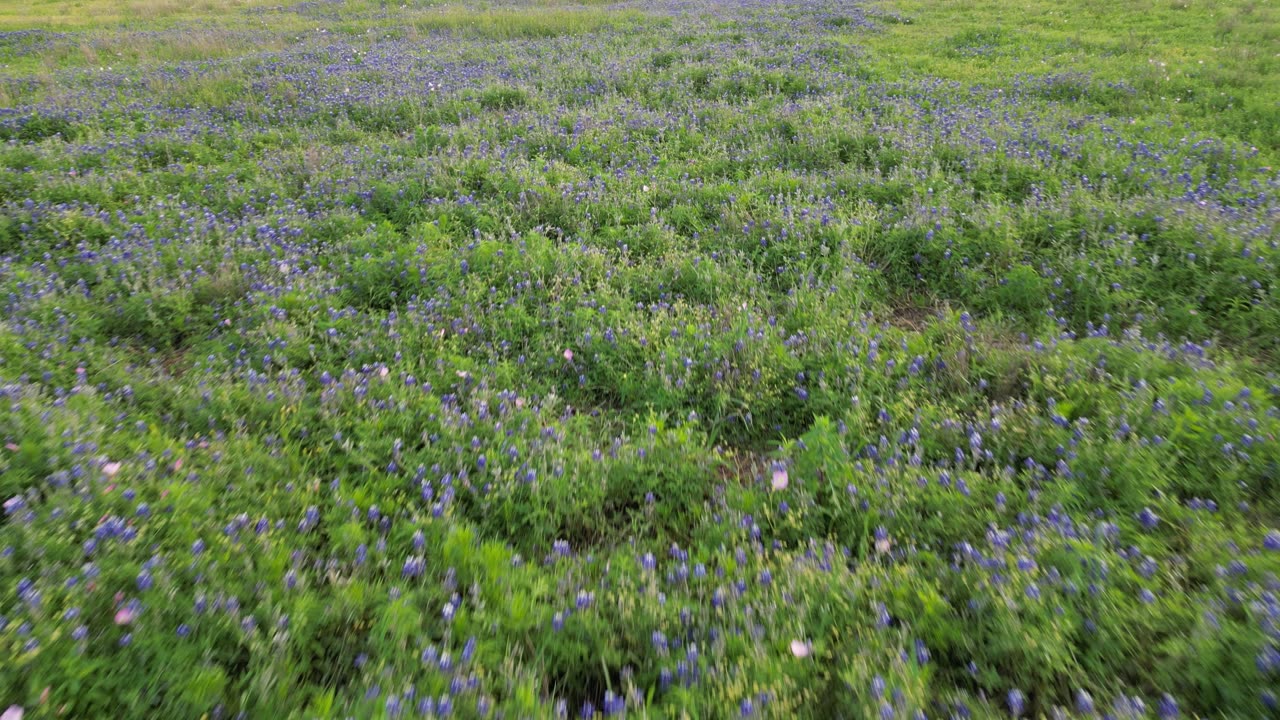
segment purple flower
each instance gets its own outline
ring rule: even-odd
[[[915,654],[917,663],[922,666],[927,664],[930,659],[930,653],[924,641],[917,639],[915,642]]]
[[[412,556],[405,559],[402,569],[402,578],[411,579],[421,577],[425,570],[425,559],[419,556]]]
[[[1075,698],[1077,711],[1082,714],[1092,714],[1094,711],[1094,702],[1090,694],[1082,689],[1077,690]]]
[[[1156,528],[1160,522],[1160,518],[1149,508],[1144,507],[1142,511],[1135,516],[1144,528],[1150,530]]]
[[[1255,664],[1259,672],[1265,675],[1275,674],[1280,671],[1280,652],[1274,644],[1267,643],[1255,658]]]
[[[1007,700],[1011,714],[1015,717],[1019,717],[1023,715],[1025,711],[1026,698],[1024,693],[1020,690],[1015,688],[1009,691],[1007,696]]]
[[[651,644],[653,645],[654,649],[661,653],[665,653],[667,651],[668,645],[666,636],[660,631],[654,630],[651,636]]]

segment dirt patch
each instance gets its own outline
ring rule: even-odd
[[[890,309],[887,319],[889,323],[895,327],[915,332],[923,331],[931,321],[935,320],[944,309],[937,304],[923,299],[916,301],[911,298],[904,298],[901,302]]]
[[[719,479],[726,484],[732,483],[744,486],[750,486],[760,477],[768,466],[770,461],[766,456],[759,452],[734,448],[730,448],[718,453],[716,472]]]

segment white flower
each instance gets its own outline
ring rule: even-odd
[[[790,642],[790,648],[793,655],[798,658],[803,658],[807,657],[811,654],[812,648],[808,642],[796,639]]]
[[[24,714],[24,710],[21,706],[12,705],[1,714],[0,715],[0,720],[22,720]]]
[[[102,465],[102,471],[105,476],[109,478],[113,477],[121,470],[122,463],[117,461],[115,462],[108,462]]]
[[[789,478],[787,470],[784,468],[778,468],[773,471],[772,478],[772,490],[782,490],[787,488],[789,484]]]

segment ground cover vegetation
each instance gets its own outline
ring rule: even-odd
[[[419,3],[58,0],[0,7],[0,702],[33,717],[687,717],[691,718],[1262,717],[1275,713],[1280,666],[1280,285],[1277,274],[1280,210],[1280,20],[1274,2],[1233,0],[880,0]]]

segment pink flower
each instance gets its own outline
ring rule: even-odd
[[[573,358],[574,358],[574,354],[572,350],[566,348],[563,353],[563,356],[566,361],[572,362]]]
[[[13,452],[17,452],[21,449],[17,444],[10,442],[11,443],[6,443],[5,448]]]
[[[787,470],[784,468],[778,468],[773,471],[772,478],[772,489],[776,491],[786,489],[789,484],[789,476]]]
[[[126,625],[130,623],[135,619],[135,612],[126,605],[115,613],[114,620],[117,625]]]
[[[107,462],[102,465],[102,471],[106,477],[110,478],[116,475],[121,468],[122,464],[121,462]]]
[[[807,657],[811,654],[812,648],[808,642],[796,639],[790,642],[790,648],[793,655],[798,658],[803,658]]]
[[[12,705],[1,714],[0,715],[0,720],[22,720],[24,713],[23,707]]]

